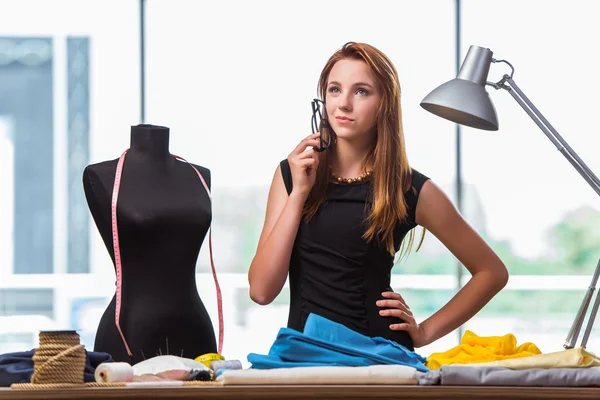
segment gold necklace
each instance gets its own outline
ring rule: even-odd
[[[335,183],[342,184],[347,184],[358,183],[367,180],[372,174],[374,169],[370,169],[364,174],[354,178],[344,178],[335,174],[332,170],[331,174]]]

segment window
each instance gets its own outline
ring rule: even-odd
[[[125,149],[128,143],[128,126],[139,121],[139,22],[138,3],[132,0],[109,4],[97,1],[62,0],[47,2],[26,0],[4,2],[5,12],[0,14],[0,174],[2,188],[0,195],[0,301],[1,325],[13,327],[16,340],[25,343],[25,350],[36,344],[27,338],[37,329],[80,329],[84,324],[73,310],[74,304],[90,297],[96,301],[99,292],[106,305],[114,292],[114,273],[111,262],[90,218],[81,183],[83,169],[88,163],[114,156],[114,149]],[[0,341],[0,353],[14,349],[7,339]],[[81,341],[91,350],[93,343],[87,335]]]
[[[463,135],[465,180],[478,188],[487,222],[487,239],[505,262],[511,274],[510,285],[465,327],[484,335],[513,332],[519,341],[533,341],[543,352],[560,351],[600,257],[600,239],[598,228],[600,213],[597,195],[507,92],[487,88],[498,114],[500,129],[496,132],[485,132],[466,128]],[[495,58],[508,60],[515,68],[514,79],[521,89],[593,171],[600,171],[600,164],[594,152],[600,142],[592,132],[596,123],[594,95],[600,88],[600,83],[588,77],[594,75],[599,55],[589,51],[600,31],[593,17],[593,5],[582,2],[558,2],[551,8],[541,1],[519,2],[511,5],[511,29],[490,22],[487,18],[506,6],[504,1],[463,1],[463,55],[471,44],[491,48]],[[493,64],[488,80],[498,82],[504,73],[511,73],[506,64]],[[592,348],[599,343],[595,328],[587,347]],[[530,22],[536,20],[541,6],[545,8],[544,18],[532,27]],[[535,30],[535,40],[522,40]],[[563,29],[554,29],[559,21]]]
[[[311,100],[317,96],[318,77],[329,56],[348,41],[363,41],[376,46],[388,55],[397,67],[401,83],[404,124],[410,160],[413,166],[434,179],[454,197],[455,127],[428,115],[418,104],[433,83],[454,75],[453,1],[437,1],[435,14],[430,12],[430,4],[387,1],[372,2],[367,8],[362,2],[337,1],[308,3],[269,1],[236,2],[156,1],[148,2],[147,17],[148,25],[147,90],[147,122],[171,127],[171,151],[211,169],[213,190],[213,247],[225,300],[225,345],[228,356],[245,361],[248,352],[267,353],[280,328],[287,325],[289,294],[286,288],[272,305],[262,307],[254,304],[248,296],[247,271],[254,254],[264,219],[267,194],[276,167],[311,130]],[[432,306],[420,300],[432,293],[425,283],[429,278],[418,274],[447,274],[446,278],[455,282],[456,263],[430,233],[426,236],[424,248],[396,266],[394,281],[399,290],[414,284],[426,286],[424,290],[408,292],[406,300],[418,305],[416,311],[423,316],[429,315]],[[217,326],[213,278],[208,275],[198,280],[199,292]],[[418,17],[427,15],[428,24],[439,30],[441,36],[414,34],[424,29]],[[200,256],[198,270],[209,274],[207,245]],[[446,283],[449,289],[436,297],[440,305],[448,299],[457,284]],[[444,348],[456,342],[455,336],[435,344]],[[420,73],[423,65],[438,65],[426,75]],[[363,10],[357,20],[356,9]]]
[[[10,12],[0,14],[0,343],[0,353],[34,347],[38,329],[79,329],[86,348],[92,349],[95,329],[115,290],[114,266],[89,214],[80,178],[86,165],[116,158],[129,146],[130,126],[143,122],[171,128],[171,152],[212,170],[214,256],[224,298],[226,356],[246,361],[248,352],[267,353],[280,328],[287,324],[289,294],[286,288],[268,308],[255,305],[248,297],[247,273],[262,228],[268,191],[276,166],[310,130],[310,101],[317,96],[317,79],[328,57],[349,40],[373,44],[391,57],[400,75],[405,136],[411,165],[434,180],[456,202],[456,126],[421,109],[418,104],[433,88],[455,76],[455,2],[451,0],[412,2],[377,0],[366,5],[360,1],[286,1],[268,0],[215,2],[147,0],[144,58],[140,51],[140,1],[130,0],[110,3],[91,0],[13,1],[4,4]],[[500,118],[500,132],[484,132],[462,127],[463,215],[504,260],[512,275],[508,287],[464,327],[480,335],[515,334],[519,342],[532,341],[546,352],[560,349],[600,256],[600,214],[597,196],[506,92],[488,89]],[[538,0],[511,4],[511,29],[487,19],[506,6],[504,2],[463,0],[460,50],[464,56],[470,44],[490,47],[496,57],[509,60],[516,67],[515,80],[592,169],[597,169],[593,93],[599,89],[593,78],[599,55],[589,50],[600,33],[588,2],[560,2],[549,8]],[[458,288],[457,261],[431,233],[427,233],[422,249],[396,264],[391,286],[402,293],[419,320],[428,317],[448,301]],[[218,330],[216,299],[206,242],[196,265],[198,291]],[[457,345],[456,332],[419,351],[423,356]],[[492,65],[490,81],[506,72],[503,65]],[[544,5],[545,20],[535,18]],[[568,29],[554,29],[576,20]],[[593,334],[588,347],[598,343]]]

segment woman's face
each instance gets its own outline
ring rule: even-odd
[[[375,132],[377,110],[381,96],[381,92],[374,77],[367,64],[363,60],[349,59],[342,59],[335,64],[329,74],[325,100],[328,116],[328,122],[339,139],[343,139],[351,141],[368,139],[370,141]]]

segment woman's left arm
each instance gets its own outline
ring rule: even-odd
[[[453,331],[470,319],[488,303],[506,284],[508,280],[508,273],[504,264],[482,238],[463,218],[443,191],[433,182],[427,180],[421,189],[416,210],[416,223],[424,227],[437,237],[469,271],[472,277],[466,285],[441,309],[420,324],[420,329],[423,336],[422,343],[415,343],[416,348],[427,345]]]

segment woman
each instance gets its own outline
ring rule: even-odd
[[[288,327],[302,331],[308,314],[315,313],[371,337],[381,336],[412,349],[427,345],[449,333],[471,318],[506,285],[508,274],[504,264],[484,241],[464,220],[444,193],[429,178],[409,166],[403,135],[398,74],[391,61],[380,51],[370,45],[350,42],[332,56],[321,73],[318,90],[325,102],[327,119],[323,121],[323,136],[331,135],[331,146],[324,152],[318,152],[319,133],[303,139],[275,171],[268,199],[265,222],[256,253],[249,270],[250,297],[258,304],[267,305],[280,293],[289,272],[291,297]],[[410,252],[417,224],[433,233],[472,274],[472,278],[443,308],[421,323],[417,323],[401,295],[393,292],[390,286],[390,275],[396,252]]]

